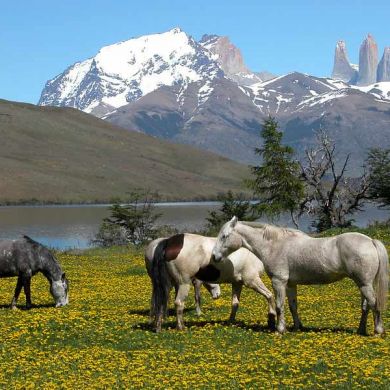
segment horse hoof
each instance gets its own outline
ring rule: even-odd
[[[17,306],[12,305],[10,308],[12,310],[18,310]]]
[[[276,333],[280,334],[281,335],[285,333],[286,333],[286,329],[285,327],[281,328],[283,327],[277,327],[276,329]]]
[[[271,314],[268,314],[268,319],[267,323],[268,327],[271,331],[275,331],[276,329],[276,323],[275,316]]]

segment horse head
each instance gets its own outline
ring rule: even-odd
[[[238,219],[235,215],[232,219],[223,225],[218,235],[217,240],[213,249],[212,253],[212,257],[215,262],[219,262],[223,259],[227,258],[231,253],[237,250],[243,246],[243,242],[241,236],[235,230],[238,220]]]
[[[60,280],[56,281],[52,281],[50,288],[50,291],[52,295],[55,300],[55,306],[58,307],[64,306],[68,304],[69,302],[68,290],[69,286],[68,281],[65,275],[65,273],[63,273]]]

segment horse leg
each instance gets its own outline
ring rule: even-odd
[[[294,331],[301,330],[303,327],[298,314],[297,293],[297,286],[287,286],[287,293],[289,308],[293,318],[294,325],[293,329]]]
[[[13,298],[11,302],[11,309],[16,309],[16,304],[20,294],[21,290],[23,286],[22,278],[19,276],[17,280],[17,282]]]
[[[359,326],[358,331],[357,333],[361,335],[367,335],[367,329],[366,331],[367,325],[367,320],[369,312],[369,308],[367,300],[364,296],[365,295],[361,294],[361,308],[362,312]]]
[[[258,277],[253,281],[246,283],[247,286],[251,288],[265,297],[268,303],[269,308],[268,315],[268,326],[271,330],[275,330],[276,309],[275,308],[275,300],[273,295],[265,285],[262,280]]]
[[[276,301],[276,307],[277,321],[276,330],[280,333],[284,333],[286,330],[284,311],[284,304],[286,296],[286,291],[287,281],[281,279],[273,278],[272,283],[275,295]]]
[[[360,287],[360,290],[362,294],[367,301],[368,307],[373,311],[374,319],[374,333],[380,335],[384,333],[384,328],[381,313],[377,308],[376,302],[376,298],[374,290],[372,286],[373,285],[365,285]]]
[[[239,302],[242,289],[242,283],[232,283],[232,302],[231,313],[229,318],[229,322],[234,322],[239,305]]]
[[[194,278],[193,280],[192,278],[192,283],[194,287],[195,300],[195,304],[196,312],[197,316],[200,316],[202,314],[201,309],[201,290],[202,282],[199,280]]]
[[[177,320],[177,329],[179,330],[183,330],[184,328],[183,316],[184,306],[185,299],[187,298],[189,292],[190,286],[189,284],[181,284],[179,286],[175,301]]]
[[[23,285],[24,291],[26,298],[26,308],[29,309],[32,307],[31,296],[31,277],[27,277],[23,278]]]

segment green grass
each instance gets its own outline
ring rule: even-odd
[[[282,336],[266,330],[267,306],[264,299],[244,288],[236,325],[226,323],[230,310],[230,286],[223,285],[221,298],[214,302],[203,289],[203,316],[197,317],[194,310],[192,290],[188,300],[185,315],[186,331],[176,332],[174,317],[170,316],[165,323],[162,334],[153,333],[148,323],[148,316],[151,286],[143,265],[143,253],[130,248],[111,248],[57,254],[70,280],[70,306],[58,309],[50,307],[52,300],[48,292],[48,283],[41,275],[33,278],[32,288],[34,308],[29,311],[24,310],[12,311],[5,307],[0,310],[2,318],[0,349],[0,386],[6,388],[192,388],[233,389],[237,388],[290,389],[294,388],[353,389],[359,388],[386,389],[390,387],[389,338],[374,337],[372,319],[368,322],[370,336],[364,337],[356,335],[360,314],[360,299],[358,289],[348,280],[326,286],[303,286],[298,289],[299,308],[306,330],[298,333],[289,332]],[[6,305],[10,302],[15,283],[14,279],[2,279],[0,286],[0,305]],[[385,313],[385,324],[390,330],[390,310]],[[287,314],[288,327],[292,325],[291,315]],[[377,234],[390,237],[389,231],[383,232]]]

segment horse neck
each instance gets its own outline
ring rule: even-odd
[[[55,260],[54,256],[49,253],[48,253],[44,255],[46,256],[41,256],[45,259],[41,261],[41,271],[46,278],[50,281],[57,281],[61,279],[62,274],[62,270],[60,266],[56,260]]]
[[[243,224],[238,223],[235,229],[240,235],[243,240],[243,246],[247,249],[253,253],[264,263],[266,262],[269,257],[270,245],[266,243],[260,230],[261,229],[251,227]]]

